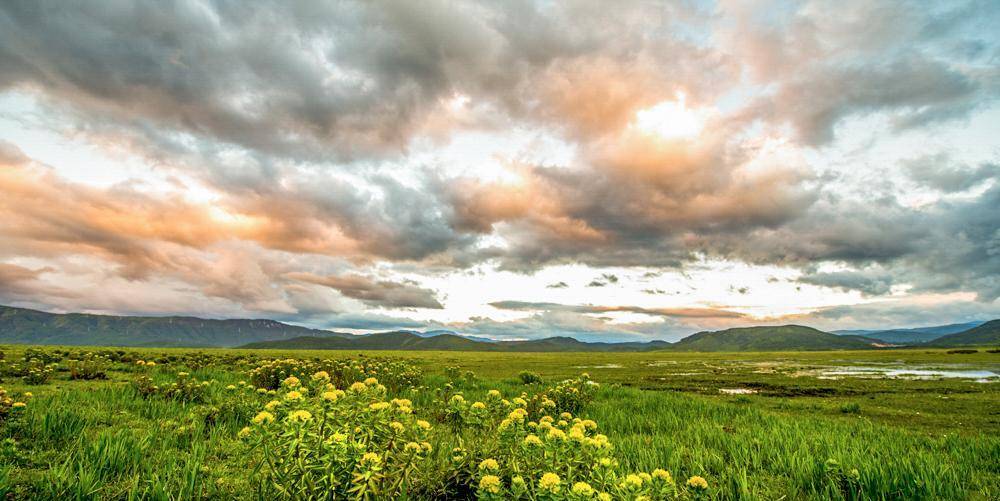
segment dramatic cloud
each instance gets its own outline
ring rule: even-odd
[[[393,308],[407,307],[420,308],[443,308],[436,298],[434,292],[410,283],[400,283],[389,281],[374,281],[369,278],[357,275],[345,276],[319,276],[309,273],[288,273],[286,277],[295,280],[325,286],[335,289],[345,296],[359,300],[369,305]]]
[[[1000,68],[1000,9],[990,2],[826,1],[619,2],[351,1],[330,3],[197,1],[70,3],[43,0],[0,3],[0,300],[35,307],[106,312],[195,313],[211,316],[268,316],[328,329],[446,328],[495,337],[526,338],[557,334],[593,339],[647,339],[714,327],[794,319],[827,322],[843,310],[846,322],[916,319],[920,298],[948,296],[955,311],[1000,316]]]

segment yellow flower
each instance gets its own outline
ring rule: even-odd
[[[692,476],[686,481],[687,486],[697,490],[708,490],[708,483],[703,477],[699,476]]]
[[[390,404],[386,402],[376,402],[369,405],[369,409],[376,411],[382,410],[386,409],[390,407]]]
[[[24,408],[26,407],[26,403],[22,402],[15,402],[12,404],[12,408],[19,409]]]
[[[519,488],[523,488],[525,484],[525,482],[523,478],[519,475],[516,475],[511,478],[511,482],[512,486]]]
[[[308,421],[312,419],[312,415],[309,411],[303,410],[297,410],[292,412],[288,415],[287,419],[292,422],[303,422]]]
[[[325,371],[318,371],[312,375],[312,379],[315,381],[328,381],[331,379],[330,378],[329,374]]]
[[[460,395],[455,395],[451,398],[451,402],[460,404],[465,402],[464,396]]]
[[[486,492],[493,494],[498,494],[501,489],[501,482],[500,478],[494,475],[485,475],[480,481],[479,485],[479,489]]]
[[[520,407],[526,407],[528,403],[524,399],[519,397],[515,397],[512,401],[514,404]]]
[[[364,383],[358,382],[356,382],[349,387],[349,390],[353,392],[364,392],[367,388]]]
[[[613,499],[611,495],[607,493],[599,493],[597,497],[599,501],[612,501],[612,498]]]
[[[251,431],[252,431],[250,427],[243,427],[238,433],[238,437],[242,439],[243,438],[245,438],[250,435]]]
[[[425,420],[417,420],[416,422],[416,426],[421,429],[424,430],[430,430],[431,426],[429,422]]]
[[[293,390],[289,392],[285,395],[285,399],[288,400],[297,400],[302,398],[302,394],[298,391]]]
[[[186,377],[190,374],[186,372],[178,372],[177,375],[177,377],[182,378]]]
[[[473,403],[471,407],[473,409],[479,410],[483,410],[486,409],[486,405],[482,402],[476,401],[478,402]]]
[[[663,469],[658,468],[653,470],[652,477],[670,483],[672,482],[672,478],[671,474],[667,471]]]
[[[583,420],[582,423],[586,429],[591,430],[596,430],[597,428],[597,424],[594,420],[586,419],[588,420]]]
[[[497,399],[501,398],[501,394],[498,390],[494,389],[488,391],[487,396],[492,399]]]
[[[610,442],[607,437],[608,436],[601,434],[597,434],[599,435],[594,436],[594,443],[597,448],[610,448],[611,446]]]
[[[334,401],[338,399],[338,394],[332,391],[328,391],[321,394],[322,398],[327,401]]]
[[[478,467],[481,472],[487,470],[491,471],[495,471],[499,470],[499,464],[495,459],[489,458],[483,460]]]
[[[529,434],[524,438],[524,443],[528,445],[542,445],[542,441],[537,435],[533,434]]]
[[[371,452],[366,452],[362,457],[360,463],[365,466],[375,466],[381,463],[381,457],[377,453]]]
[[[566,436],[565,432],[557,428],[554,428],[548,431],[547,438],[554,440],[565,440]]]
[[[560,487],[561,479],[557,474],[549,472],[542,475],[539,481],[539,487],[543,490],[548,491],[554,493],[559,491]]]
[[[145,366],[156,366],[156,363],[154,361],[153,361],[146,362]]]
[[[402,433],[405,429],[403,424],[397,421],[394,421],[390,423],[390,427],[397,433]]]
[[[563,420],[567,420],[567,421],[572,419],[572,414],[568,412],[564,412],[560,414],[560,418]]]
[[[368,377],[370,378],[366,378],[363,382],[364,385],[369,386],[378,385],[379,383],[378,379],[377,379],[373,377]]]
[[[584,482],[578,482],[573,485],[572,490],[573,493],[582,496],[590,497],[594,494],[594,490],[588,483]]]
[[[266,411],[262,411],[255,416],[252,421],[256,424],[267,423],[273,422],[275,419],[274,415]]]
[[[265,409],[270,411],[281,404],[281,402],[277,400],[272,400],[265,405]]]
[[[408,442],[404,447],[404,451],[412,453],[418,453],[422,450],[419,444],[415,442]]]
[[[636,488],[641,487],[643,483],[643,479],[638,475],[634,474],[630,474],[623,480],[622,485],[627,488]]]
[[[517,408],[512,411],[508,414],[507,419],[521,423],[526,419],[527,413],[525,409],[521,408]]]
[[[330,436],[330,440],[334,443],[341,443],[345,441],[346,441],[347,437],[345,434],[339,432],[335,432]]]
[[[420,443],[421,448],[426,452],[431,452],[433,448],[431,444],[425,441]]]
[[[26,392],[22,395],[26,398],[33,398],[33,393],[31,392]]]
[[[227,385],[226,390],[231,391],[235,390],[238,388],[234,385],[230,384],[231,385]]]
[[[291,388],[295,388],[300,386],[301,384],[300,380],[294,376],[290,376],[282,381],[282,385]]]

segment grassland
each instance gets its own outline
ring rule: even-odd
[[[1000,354],[981,350],[966,354],[929,350],[748,353],[547,353],[298,351],[143,349],[125,351],[95,369],[108,379],[70,379],[73,364],[63,359],[42,384],[27,384],[28,377],[11,375],[28,347],[6,347],[4,387],[14,400],[26,400],[25,409],[7,413],[0,430],[0,493],[13,498],[110,499],[253,499],[274,497],[262,488],[261,453],[239,438],[240,432],[271,397],[239,396],[229,387],[250,380],[249,372],[267,358],[358,360],[362,358],[406,360],[421,372],[417,388],[399,392],[413,400],[414,414],[443,417],[441,409],[456,391],[470,401],[484,400],[491,388],[507,396],[542,391],[552,383],[586,372],[602,386],[575,414],[596,421],[614,445],[612,453],[624,470],[649,472],[663,467],[680,483],[694,475],[705,477],[710,487],[705,493],[681,490],[677,496],[722,499],[1000,499],[1000,384],[969,379],[830,378],[830,372],[847,367],[910,367],[1000,371]],[[197,400],[144,394],[135,382],[144,377],[165,388],[181,371],[207,384]],[[456,440],[469,444],[493,440],[494,427],[479,435],[459,431],[435,448],[433,462]],[[527,385],[517,376],[524,370],[539,375],[544,383]],[[437,492],[436,496],[475,496],[476,490]],[[153,367],[135,364],[138,359],[160,361]],[[742,390],[751,394],[726,394],[720,390]]]

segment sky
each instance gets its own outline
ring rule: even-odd
[[[829,330],[933,325],[1000,318],[1000,24],[1000,4],[994,1],[526,1],[103,1],[12,0],[0,3],[0,304],[63,312],[271,319],[355,334],[393,329],[444,329],[498,339],[529,339],[560,335],[587,341],[675,340],[693,332],[751,325],[801,324]]]

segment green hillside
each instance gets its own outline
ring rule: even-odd
[[[175,316],[165,317],[142,317],[81,314],[55,314],[29,309],[0,306],[0,343],[19,344],[138,346],[230,347],[261,340],[289,339],[302,336],[350,336],[343,334],[305,328],[264,319],[217,320]]]
[[[795,325],[736,328],[711,332],[700,332],[687,337],[671,345],[670,349],[678,351],[703,351],[707,352],[724,351],[803,351],[868,349],[873,347],[868,339],[851,336],[839,336],[808,327]]]
[[[1000,319],[996,319],[985,323],[977,327],[961,332],[940,337],[930,343],[925,346],[943,347],[966,346],[977,346],[1000,345]]]

